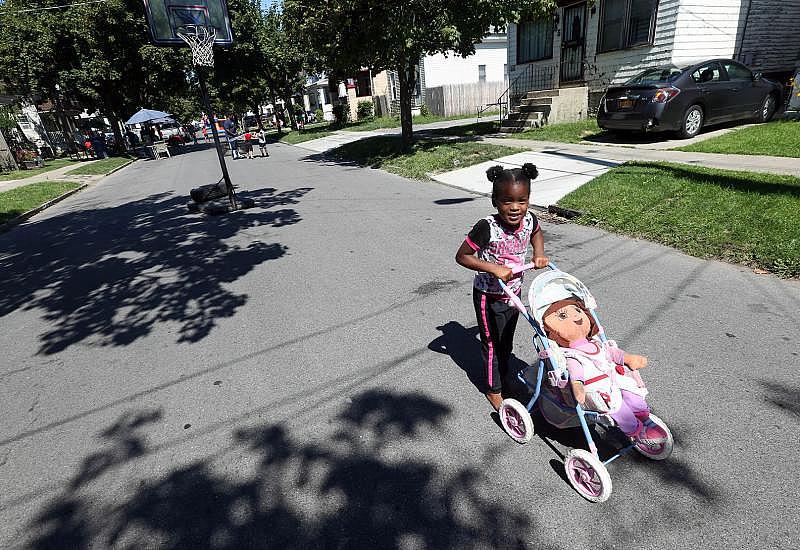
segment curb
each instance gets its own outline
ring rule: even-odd
[[[57,197],[6,222],[0,226],[0,234],[8,231],[33,216],[76,193],[88,187],[89,183],[84,183],[78,187]]]

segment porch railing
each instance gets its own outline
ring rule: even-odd
[[[516,75],[504,92],[499,96],[497,100],[493,105],[498,105],[500,112],[500,121],[504,120],[513,109],[519,105],[521,100],[528,92],[532,91],[553,89],[557,87],[558,65],[534,65],[530,64],[525,66],[520,73]]]

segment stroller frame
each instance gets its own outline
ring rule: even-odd
[[[668,442],[662,455],[655,455],[644,451],[633,441],[605,460],[601,460],[587,420],[597,423],[601,417],[609,422],[610,426],[617,426],[612,418],[606,414],[585,409],[576,401],[575,407],[566,406],[541,390],[545,371],[547,371],[549,380],[556,380],[559,371],[549,352],[551,347],[542,326],[529,312],[521,300],[503,281],[498,281],[512,304],[516,307],[534,330],[532,342],[539,355],[539,359],[536,380],[533,385],[524,375],[533,365],[527,365],[517,373],[517,378],[534,393],[526,404],[530,433],[518,438],[507,426],[504,416],[511,409],[510,415],[522,413],[518,409],[522,404],[512,399],[505,399],[500,410],[501,422],[504,428],[511,437],[520,443],[526,443],[532,435],[532,423],[530,413],[540,398],[546,399],[565,412],[575,412],[586,441],[588,453],[581,449],[573,449],[564,458],[565,468],[571,484],[583,497],[593,502],[604,502],[611,494],[611,480],[605,466],[634,450],[651,459],[660,460],[668,456],[672,449],[672,436],[667,426],[652,413],[651,417],[668,433]],[[569,464],[570,459],[582,463],[592,474],[599,477],[600,491],[586,490],[580,480],[587,481],[582,473],[574,479],[570,472],[570,468],[575,468],[575,464]],[[587,307],[599,329],[598,337],[604,342],[608,341],[594,307]],[[516,274],[535,268],[534,264],[527,264],[511,270]],[[549,263],[548,268],[554,271],[559,271],[555,264]],[[561,377],[562,381],[568,385],[568,378]]]

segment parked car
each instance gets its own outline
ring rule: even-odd
[[[598,124],[602,129],[644,131],[648,132],[677,131],[682,138],[689,138],[698,134],[705,125],[745,119],[755,119],[761,122],[769,121],[780,104],[783,92],[782,85],[764,78],[758,72],[754,73],[744,65],[730,59],[714,59],[691,64],[682,68],[672,65],[647,69],[622,85],[609,87],[602,97],[597,117]]]

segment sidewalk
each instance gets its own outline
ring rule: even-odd
[[[104,176],[101,175],[66,175],[66,173],[80,166],[81,167],[94,163],[98,159],[82,161],[73,165],[68,165],[60,168],[35,175],[30,177],[13,180],[0,181],[0,192],[7,191],[19,187],[33,183],[50,180],[69,181],[84,183],[91,182]]]
[[[527,151],[444,173],[429,175],[434,181],[475,193],[491,194],[491,184],[486,178],[486,170],[491,166],[499,164],[507,168],[518,167],[527,162],[535,164],[539,170],[539,176],[532,187],[531,203],[542,208],[546,208],[574,190],[611,169],[628,161],[662,161],[731,170],[770,173],[800,177],[800,158],[718,154],[663,150],[652,144],[641,144],[637,146],[621,146],[598,143],[586,144],[574,144],[520,139],[511,137],[485,136],[476,138],[489,143],[526,149]],[[330,136],[300,143],[295,146],[321,153],[331,150],[344,144],[375,136],[399,134],[400,128],[366,131],[337,131]],[[474,123],[477,119],[472,118],[414,126],[414,132]],[[722,134],[731,130],[727,128],[716,131]],[[707,139],[713,135],[705,135],[700,139]]]
[[[332,135],[316,139],[298,143],[292,145],[302,148],[321,153],[334,149],[342,145],[371,137],[387,135],[399,135],[402,129],[398,128],[387,128],[365,131],[359,131],[337,130]],[[413,129],[415,133],[420,131],[472,124],[478,122],[476,117],[469,118],[414,125]],[[491,120],[491,117],[482,117],[481,121]]]

